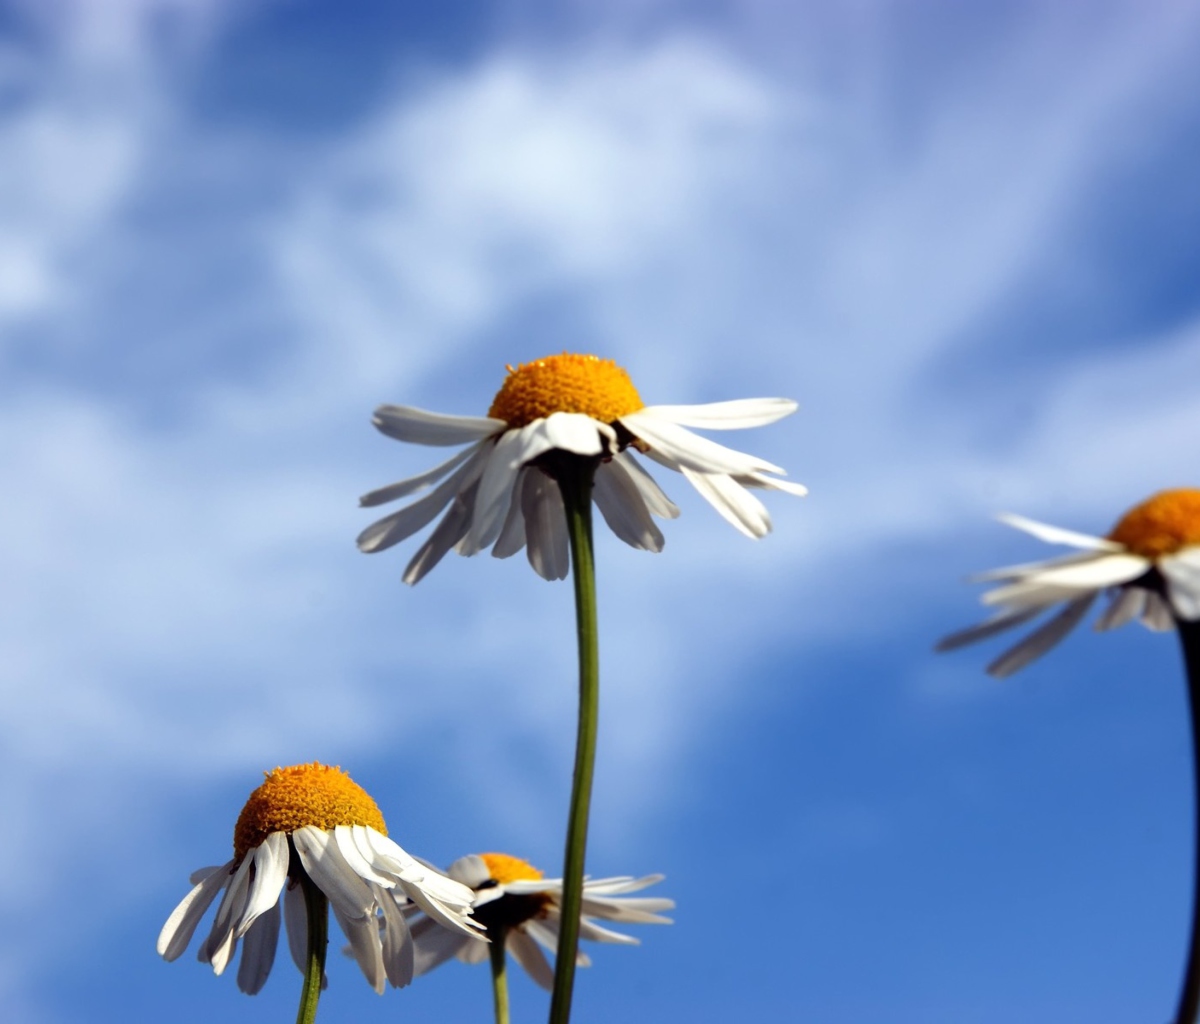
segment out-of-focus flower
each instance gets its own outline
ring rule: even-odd
[[[749,537],[763,537],[772,528],[767,510],[747,488],[779,490],[804,495],[805,487],[775,478],[785,471],[770,463],[700,437],[687,428],[736,429],[767,425],[795,411],[796,403],[784,398],[750,399],[691,406],[645,406],[624,368],[595,356],[563,353],[511,368],[486,417],[449,416],[390,404],[377,408],[372,422],[383,433],[398,440],[433,446],[470,445],[432,470],[362,496],[361,505],[371,507],[404,498],[437,484],[429,494],[369,526],[358,538],[359,549],[369,553],[384,550],[418,532],[450,506],[405,570],[404,582],[416,584],[451,548],[468,557],[490,546],[495,557],[509,557],[527,546],[530,564],[545,579],[564,579],[569,569],[567,528],[562,497],[547,470],[550,460],[564,454],[598,461],[593,494],[595,504],[614,533],[632,547],[658,552],[665,541],[652,517],[676,518],[678,510],[633,456],[633,450],[685,476],[721,515]]]
[[[413,976],[413,947],[407,924],[391,892],[401,893],[449,932],[464,935],[478,933],[469,916],[474,895],[470,888],[415,860],[388,837],[384,819],[371,797],[338,768],[316,763],[273,769],[249,798],[234,827],[234,857],[222,866],[201,869],[190,877],[194,887],[170,915],[158,938],[157,951],[170,962],[185,951],[200,920],[219,892],[223,894],[210,933],[199,949],[199,958],[220,975],[233,958],[240,939],[244,945],[237,977],[239,989],[251,995],[260,991],[273,965],[281,922],[280,895],[283,891],[288,946],[299,969],[305,971],[308,929],[307,912],[301,885],[305,877],[325,895],[367,980],[378,993],[383,991],[385,979],[395,986],[407,985]]]
[[[540,947],[556,952],[561,916],[562,880],[542,878],[542,873],[523,860],[503,853],[464,856],[449,867],[448,875],[475,890],[474,920],[485,928],[488,939],[505,941],[506,948],[538,985],[549,990],[553,984],[553,971]],[[658,913],[675,907],[671,899],[628,896],[662,880],[662,874],[636,878],[628,876],[584,880],[580,937],[591,941],[638,945],[638,939],[603,927],[598,920],[623,924],[666,924],[672,921]],[[467,963],[479,963],[488,959],[487,943],[481,937],[464,933],[461,929],[447,929],[437,920],[424,916],[412,923],[416,975],[426,973],[454,956]],[[590,965],[588,957],[581,952],[576,959],[580,966]],[[415,915],[418,908],[408,907],[407,914]]]
[[[981,640],[1028,622],[1051,607],[1063,605],[1059,612],[988,666],[989,673],[1000,678],[1011,675],[1051,649],[1077,625],[1102,591],[1109,590],[1111,600],[1095,624],[1098,631],[1115,628],[1137,619],[1152,630],[1172,630],[1176,620],[1193,621],[1200,619],[1200,489],[1178,489],[1161,492],[1125,514],[1106,538],[1089,536],[1012,515],[1000,516],[1001,520],[1042,540],[1079,549],[1076,553],[1045,561],[1014,566],[981,574],[974,579],[1000,584],[982,596],[983,603],[1000,609],[991,619],[942,639],[937,650],[949,650]]]

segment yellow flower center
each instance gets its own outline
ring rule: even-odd
[[[290,833],[308,824],[328,831],[337,825],[365,825],[386,836],[387,832],[382,814],[370,796],[339,768],[314,762],[310,764],[276,768],[265,774],[265,780],[250,796],[239,816],[234,831],[234,852],[239,860],[251,849],[262,843],[268,835],[277,832]]]
[[[516,857],[501,853],[485,853],[479,855],[486,865],[490,877],[497,883],[503,885],[513,881],[538,880],[543,877],[543,872],[535,868],[527,862]]]
[[[645,407],[627,372],[614,362],[589,355],[562,353],[507,369],[508,374],[487,415],[505,421],[510,428],[516,429],[557,412],[580,413],[607,424]]]
[[[1161,492],[1127,512],[1109,535],[1109,539],[1124,545],[1132,553],[1151,559],[1174,553],[1184,547],[1200,544],[1200,490],[1183,488]]]

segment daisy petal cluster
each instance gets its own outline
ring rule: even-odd
[[[553,988],[553,971],[542,949],[556,952],[561,920],[562,879],[544,879],[541,872],[527,862],[507,854],[489,853],[462,857],[449,867],[449,876],[474,890],[474,917],[494,942],[502,937],[508,951],[537,984],[546,989]],[[636,945],[640,940],[603,926],[600,921],[624,924],[668,924],[673,922],[659,913],[675,907],[671,899],[628,896],[663,880],[662,874],[638,878],[623,876],[600,879],[585,879],[579,937],[593,941]],[[410,926],[415,948],[415,973],[424,974],[453,957],[467,963],[481,963],[488,958],[487,943],[481,936],[448,929],[435,919],[420,917]],[[581,951],[576,964],[589,967],[590,959]],[[408,915],[416,916],[416,908],[407,908]]]
[[[414,585],[452,549],[467,557],[490,547],[495,557],[510,557],[526,547],[531,566],[545,579],[565,579],[569,566],[565,512],[559,489],[546,469],[555,452],[598,461],[592,500],[613,532],[631,547],[658,552],[665,542],[654,518],[675,518],[680,512],[634,456],[633,451],[684,476],[717,511],[745,535],[759,539],[771,530],[770,516],[751,490],[762,489],[805,495],[805,487],[777,478],[785,474],[780,467],[699,436],[689,429],[741,429],[769,424],[793,412],[797,404],[782,398],[740,400],[693,406],[645,406],[624,369],[596,356],[564,353],[511,368],[486,417],[449,416],[391,404],[377,408],[372,423],[386,436],[405,442],[434,446],[469,446],[431,470],[364,495],[359,502],[369,508],[430,491],[421,498],[367,527],[357,539],[360,550],[370,553],[385,550],[441,519],[405,569],[404,581]]]
[[[193,887],[169,917],[160,934],[156,949],[168,962],[177,959],[187,947],[202,917],[218,896],[222,895],[208,936],[200,945],[198,957],[220,975],[232,960],[241,941],[242,955],[237,977],[239,989],[251,995],[261,990],[273,965],[282,920],[293,961],[304,972],[308,932],[307,909],[300,885],[302,873],[324,894],[368,982],[380,993],[388,981],[394,986],[408,985],[414,975],[414,948],[407,924],[392,893],[403,895],[450,932],[475,935],[478,930],[469,917],[474,896],[470,888],[418,862],[388,837],[384,820],[373,800],[339,768],[314,763],[273,770],[250,796],[235,825],[234,856],[222,866],[201,869],[191,876]]]
[[[1176,489],[1159,493],[1126,513],[1107,537],[1091,536],[1007,514],[999,519],[1046,542],[1073,547],[1076,552],[1057,558],[980,573],[975,579],[999,584],[982,596],[983,603],[999,610],[983,622],[942,639],[937,649],[945,651],[979,641],[1024,624],[1052,608],[1060,610],[987,667],[989,673],[1000,678],[1011,675],[1053,648],[1083,619],[1101,593],[1107,591],[1110,600],[1095,624],[1098,630],[1109,630],[1137,620],[1152,630],[1172,630],[1176,621],[1200,620],[1200,489]]]

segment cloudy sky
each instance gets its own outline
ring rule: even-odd
[[[968,572],[1051,553],[991,519],[1008,509],[1094,533],[1158,488],[1199,484],[1200,404],[1200,10],[1182,0],[673,2],[198,0],[0,0],[0,771],[11,844],[0,851],[0,1003],[23,1022],[291,1019],[299,980],[286,962],[253,1000],[187,957],[165,965],[153,941],[192,869],[227,859],[234,818],[265,768],[315,759],[341,764],[376,796],[400,845],[443,864],[467,852],[504,849],[558,873],[574,724],[573,614],[568,586],[540,581],[521,560],[449,558],[415,590],[399,583],[408,550],[360,556],[358,495],[433,463],[370,429],[370,410],[384,401],[482,415],[509,364],[568,349],[616,358],[652,405],[783,394],[801,403],[796,416],[733,440],[811,487],[809,498],[768,495],[776,532],[754,543],[733,532],[679,478],[662,481],[683,509],[660,556],[598,540],[604,698],[591,871],[666,874],[678,924],[644,931],[642,949],[602,948],[578,983],[578,1020],[810,1020],[830,1024],[1121,1024],[1169,1017],[1184,953],[1192,859],[1190,755],[1178,654],[1170,635],[1080,632],[1052,656],[1002,685],[981,672],[996,648],[933,656],[935,638],[978,617]],[[487,1020],[487,971],[455,964],[381,1000],[336,956],[321,1019]],[[540,991],[515,983],[517,1019],[544,1013]]]

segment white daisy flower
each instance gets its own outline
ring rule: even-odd
[[[691,406],[644,406],[625,369],[594,356],[563,353],[509,369],[486,417],[449,416],[390,404],[377,408],[372,422],[383,433],[397,440],[435,446],[470,445],[434,469],[367,494],[359,500],[365,508],[388,503],[433,487],[429,494],[369,526],[357,539],[360,550],[370,553],[384,550],[418,532],[450,506],[406,569],[404,581],[415,585],[451,548],[468,557],[490,546],[495,557],[508,557],[527,547],[530,564],[544,579],[565,579],[569,566],[567,526],[562,498],[548,471],[560,453],[598,460],[592,499],[617,537],[636,548],[659,552],[665,541],[652,517],[675,518],[680,512],[631,454],[635,450],[663,466],[683,474],[723,517],[748,536],[759,539],[772,529],[766,509],[747,487],[805,495],[805,487],[775,478],[785,472],[773,464],[704,439],[685,428],[738,429],[769,424],[793,412],[797,404],[785,398],[750,399]]]
[[[199,958],[220,975],[234,957],[239,940],[244,944],[237,979],[240,990],[253,995],[263,987],[273,964],[281,924],[280,895],[284,893],[284,918],[291,956],[303,973],[306,967],[308,926],[302,883],[306,878],[324,894],[367,980],[380,993],[386,980],[394,986],[408,985],[414,974],[414,948],[406,922],[391,892],[401,893],[451,934],[475,935],[477,926],[468,918],[474,895],[470,888],[416,861],[388,837],[383,817],[371,797],[338,768],[315,763],[272,770],[243,807],[234,831],[234,857],[222,866],[201,869],[190,876],[194,887],[170,915],[159,936],[156,950],[169,962],[179,957],[188,945],[200,920],[219,893],[223,893],[210,933],[199,949]]]
[[[987,672],[998,677],[1008,677],[1051,649],[1079,623],[1102,591],[1109,590],[1110,601],[1096,622],[1096,630],[1110,630],[1137,619],[1154,631],[1172,630],[1177,621],[1200,621],[1200,489],[1179,489],[1161,492],[1128,512],[1107,537],[1093,537],[1012,515],[1001,515],[999,519],[1044,541],[1080,549],[1075,553],[1041,562],[1018,565],[981,574],[974,579],[1000,584],[982,596],[983,603],[1000,609],[989,620],[944,638],[936,647],[943,652],[981,640],[1028,622],[1050,607],[1063,606],[1059,612],[988,666]]]
[[[552,988],[554,972],[541,948],[555,953],[558,943],[562,879],[544,879],[541,872],[521,859],[499,852],[465,856],[452,864],[447,874],[475,890],[474,919],[485,928],[488,940],[503,937],[507,950],[538,985],[548,990]],[[597,920],[627,924],[668,924],[673,922],[657,913],[675,907],[671,899],[627,896],[663,880],[662,874],[635,878],[628,876],[584,880],[580,938],[594,941],[632,945],[640,944],[636,938],[602,927]],[[411,931],[415,949],[415,973],[420,976],[454,957],[466,963],[480,963],[488,959],[488,943],[483,937],[445,928],[439,921],[424,915],[412,923]],[[581,952],[576,961],[579,966],[590,966],[590,959]],[[418,908],[408,907],[405,912],[411,917],[418,913]]]

